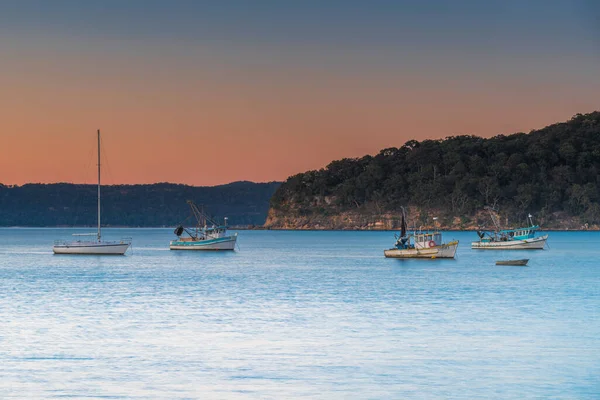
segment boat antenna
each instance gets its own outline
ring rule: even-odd
[[[101,184],[101,175],[100,170],[101,172],[100,145],[100,131],[98,128],[97,132],[98,150],[97,148],[98,158],[98,165],[97,163],[98,171],[98,185],[97,208],[97,226],[98,224],[97,231],[97,239],[99,243],[101,240]]]

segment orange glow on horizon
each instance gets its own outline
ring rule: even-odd
[[[0,77],[4,92],[0,100],[0,183],[10,184],[66,182],[91,183],[95,182],[95,131],[101,129],[108,166],[103,172],[103,184],[120,184],[168,182],[196,185],[215,185],[241,180],[261,182],[286,179],[290,175],[326,166],[331,160],[374,154],[385,147],[398,147],[411,139],[441,138],[458,134],[493,135],[528,131],[569,119],[573,114],[593,111],[600,85],[568,86],[554,85],[538,91],[526,81],[475,80],[469,76],[456,74],[436,80],[414,72],[337,76],[329,71],[299,74],[289,77],[253,71],[227,71],[217,74],[214,66],[203,70],[151,68],[142,69],[134,63],[122,63],[120,72],[114,69],[94,75],[76,74],[81,65],[65,71],[57,67],[19,71],[15,65],[8,76]]]

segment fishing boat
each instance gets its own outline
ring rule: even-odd
[[[435,231],[430,233],[421,231],[413,231],[413,234],[408,234],[404,209],[402,209],[401,230],[400,236],[397,239],[394,247],[384,251],[385,258],[424,258],[428,259],[447,258],[454,258],[458,247],[458,241],[452,241],[447,243],[443,243],[441,232]]]
[[[520,228],[508,229],[501,229],[498,221],[493,209],[487,207],[496,229],[492,231],[485,231],[481,230],[477,231],[480,240],[471,243],[473,249],[510,250],[520,250],[543,249],[548,238],[548,234],[537,237],[535,235],[540,228],[538,225],[534,225],[532,215],[528,213],[528,218],[529,226]]]
[[[526,266],[529,260],[530,259],[521,259],[517,260],[502,260],[496,261],[496,265],[513,266]]]
[[[180,224],[174,231],[177,239],[171,241],[169,246],[170,250],[234,250],[237,238],[237,233],[230,235],[227,234],[227,218],[224,219],[224,223],[220,225],[206,214],[204,211],[199,209],[194,202],[188,200],[187,202],[191,209],[192,213],[196,220],[196,226],[192,228],[186,228]]]
[[[96,236],[96,240],[89,240],[81,239],[69,241],[55,241],[53,248],[53,254],[60,254],[87,255],[124,255],[131,245],[131,238],[124,238],[118,241],[108,241],[102,240],[101,231],[101,184],[100,145],[100,132],[98,129],[97,133],[98,151],[97,149],[98,158],[98,165],[97,210],[97,233],[76,234],[72,235],[77,237],[90,236]]]

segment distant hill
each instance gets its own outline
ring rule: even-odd
[[[229,184],[211,187],[197,187],[178,184],[162,183],[146,185],[120,185],[102,186],[102,225],[107,226],[130,226],[139,227],[175,226],[187,217],[191,212],[185,201],[189,199],[205,206],[205,211],[218,218],[229,217],[229,225],[261,225],[265,222],[270,198],[280,184],[276,182],[265,183],[235,182]],[[0,184],[0,226],[92,226],[96,224],[97,202],[97,185],[92,185],[57,183],[58,184],[27,184],[20,186],[8,186]]]
[[[593,112],[525,134],[500,135],[487,139],[475,136],[455,136],[440,140],[409,141],[399,148],[388,148],[373,156],[335,161],[323,169],[294,175],[281,185],[272,198],[266,226],[271,228],[342,229],[397,229],[400,206],[409,207],[411,224],[431,226],[433,216],[438,217],[437,223],[443,228],[466,229],[489,224],[489,218],[481,211],[486,204],[499,207],[502,222],[507,225],[524,224],[527,213],[532,213],[543,227],[560,229],[599,228],[600,221],[600,112]]]

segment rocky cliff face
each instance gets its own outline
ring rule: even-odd
[[[335,215],[317,215],[319,214],[301,216],[279,212],[270,208],[264,227],[272,229],[282,229],[349,230],[390,230],[398,228],[400,223],[397,215],[388,214],[376,215],[372,214],[362,214],[358,212],[346,212]]]
[[[400,230],[400,213],[377,213],[359,210],[342,212],[332,215],[317,214],[301,215],[297,212],[282,211],[270,208],[264,227],[268,229],[324,230]],[[474,215],[447,216],[440,210],[423,210],[416,207],[410,207],[409,222],[409,228],[437,229],[444,230],[475,230],[483,228],[492,229],[493,225],[487,213],[482,211]],[[600,230],[600,226],[587,224],[578,217],[571,216],[565,213],[556,213],[533,221],[545,230]],[[512,219],[505,216],[498,216],[503,227],[514,227],[527,225],[525,219],[516,218]],[[432,216],[440,216],[434,221]]]

